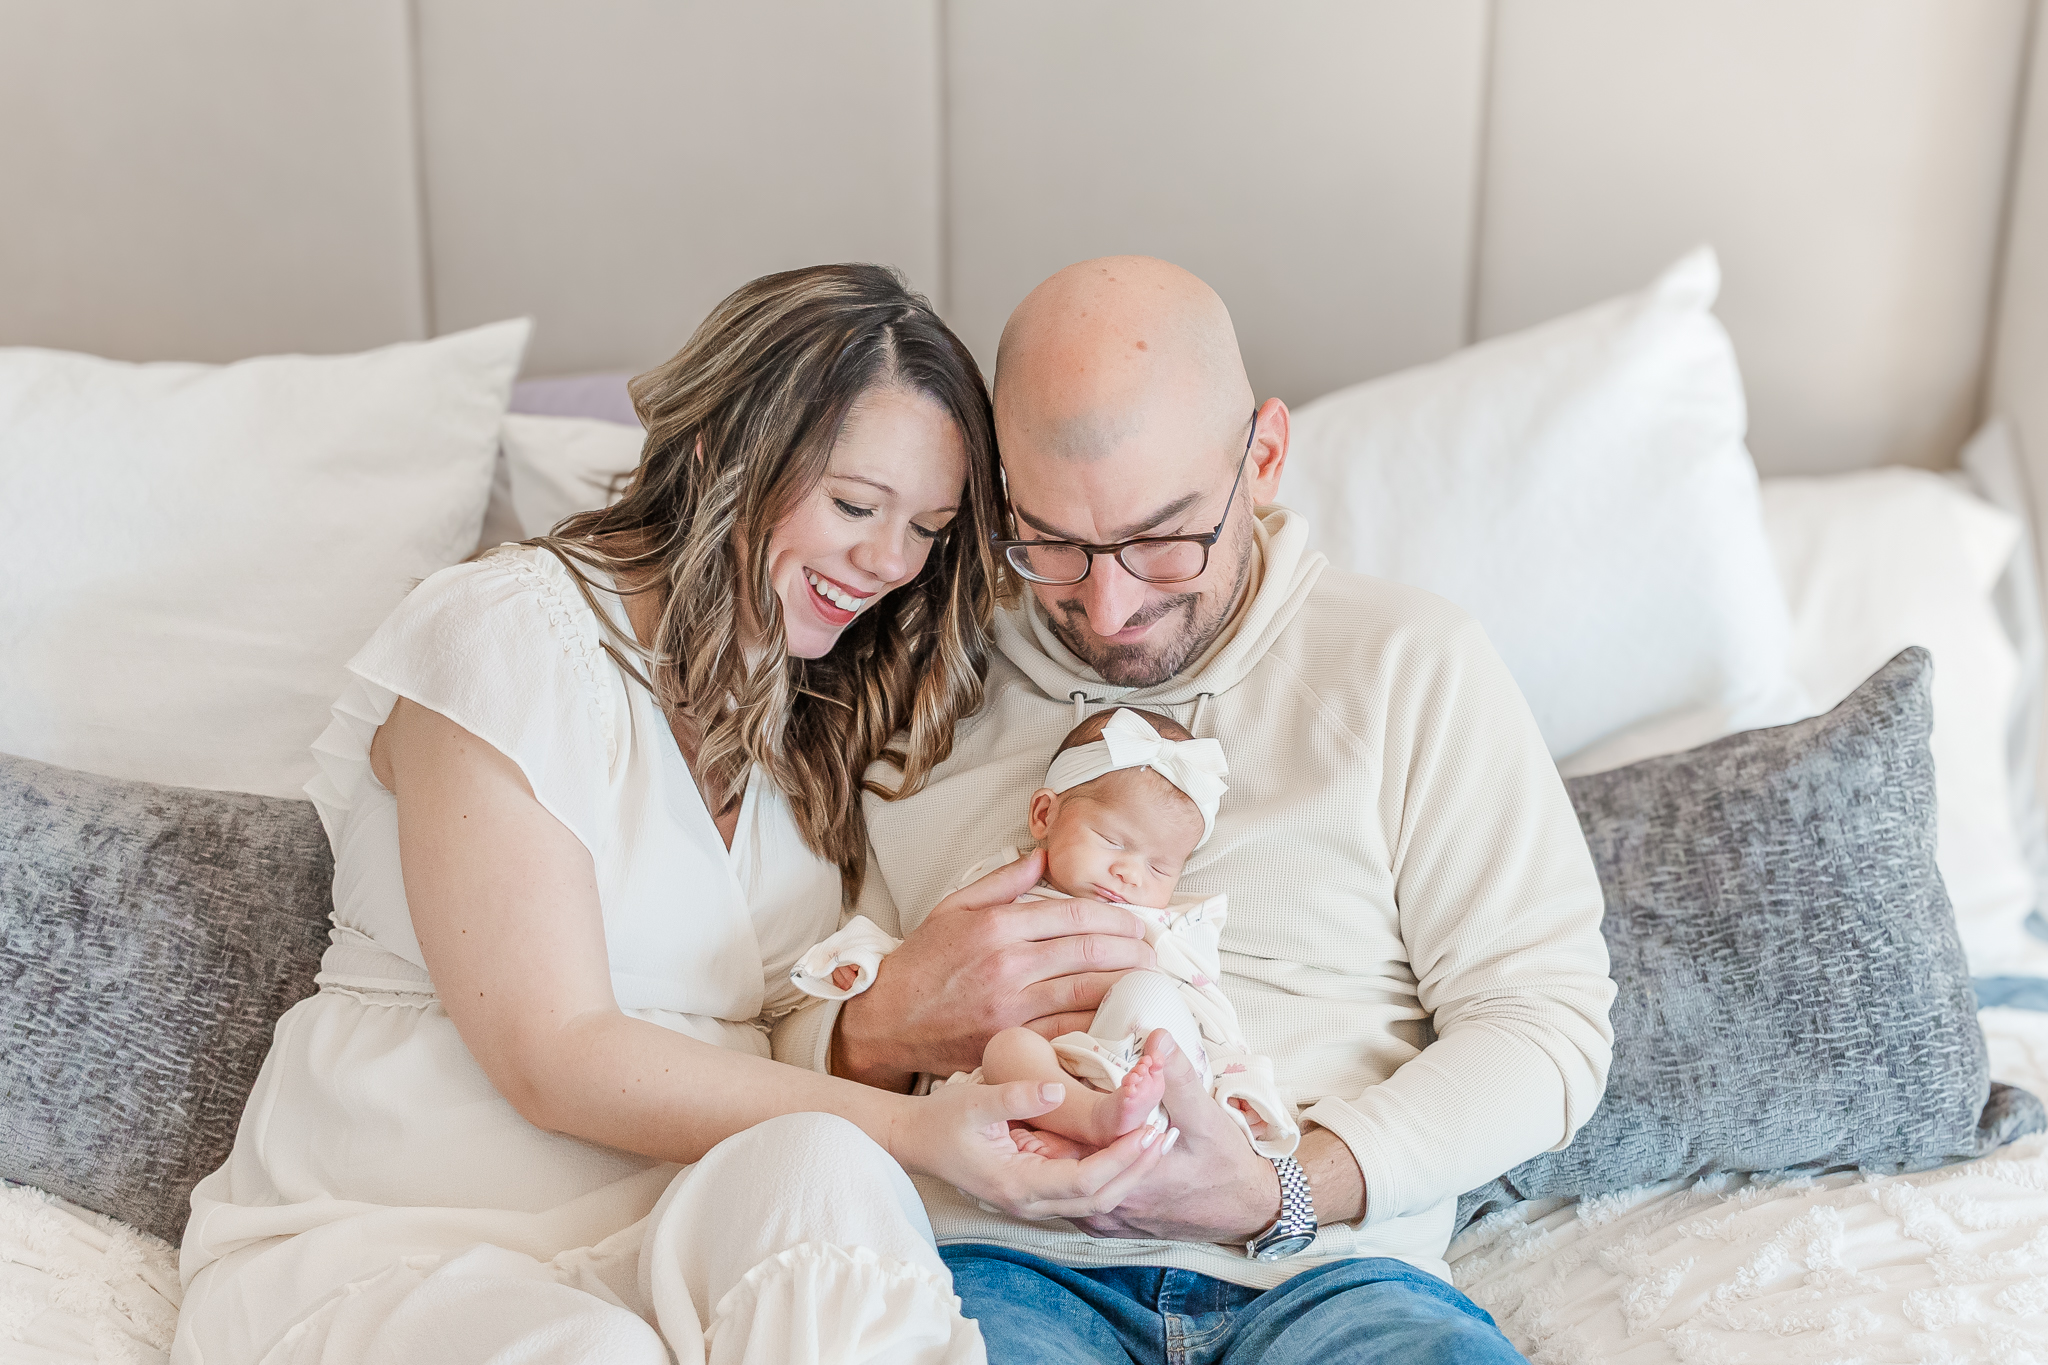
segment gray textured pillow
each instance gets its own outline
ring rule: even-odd
[[[187,1221],[189,1189],[225,1159],[279,1014],[310,992],[327,935],[333,860],[310,802],[121,782],[0,754],[0,1178],[31,1184],[175,1242]]]
[[[1614,1061],[1603,1103],[1564,1151],[1541,1154],[1460,1200],[1461,1220],[1520,1198],[1590,1195],[1712,1170],[1761,1171],[1798,1167],[1915,1170],[1978,1154],[2044,1125],[2041,1103],[2021,1090],[1991,1086],[1967,965],[1936,864],[1930,655],[1915,647],[1895,657],[1831,712],[1796,724],[1739,734],[1694,750],[1567,782],[1607,897],[1603,926],[1616,985]]]

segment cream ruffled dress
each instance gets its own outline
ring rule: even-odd
[[[309,787],[336,853],[332,939],[315,994],[282,1017],[228,1162],[196,1187],[180,1270],[188,1287],[173,1360],[218,1365],[260,1360],[701,1360],[769,1360],[831,1360],[855,1343],[873,1359],[980,1360],[979,1334],[962,1319],[908,1179],[851,1125],[814,1115],[782,1119],[729,1140],[696,1168],[682,1168],[533,1127],[492,1088],[437,999],[411,924],[400,872],[396,800],[370,772],[368,744],[401,695],[450,718],[515,760],[542,804],[584,843],[593,859],[617,1002],[628,1013],[709,1043],[769,1057],[766,1023],[805,999],[788,981],[791,965],[840,921],[839,872],[805,847],[779,789],[755,773],[728,852],[658,707],[603,651],[599,619],[563,565],[544,549],[508,546],[422,582],[349,665],[345,690],[315,748],[321,773]],[[715,1189],[691,1173],[722,1161]],[[616,597],[596,598],[626,628]]]

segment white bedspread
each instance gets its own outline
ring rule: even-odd
[[[106,1365],[152,1365],[167,1359],[180,1297],[175,1250],[160,1240],[36,1190],[0,1184],[0,1360],[9,1365],[73,1365],[80,1362],[102,1362]]]
[[[1494,1216],[1453,1244],[1450,1260],[1457,1283],[1492,1313],[1535,1365],[1727,1365],[1783,1362],[2048,1365],[2048,1137],[2033,1137],[1980,1161],[1901,1178],[1842,1176],[1779,1182],[1730,1177],[1666,1183],[1574,1206],[1538,1200]],[[8,1365],[153,1365],[166,1359],[179,1297],[173,1248],[123,1225],[32,1190],[0,1185],[0,1361]],[[2048,1014],[1995,1008],[1982,1014],[1995,1076],[2048,1096]]]
[[[1660,1184],[1575,1205],[1536,1200],[1486,1219],[1454,1243],[1449,1258],[1457,1284],[1490,1312],[1535,1365],[1637,1365],[1673,1361],[1710,1365],[1777,1362],[2048,1364],[2048,1136],[2036,1136],[1977,1161],[1901,1178],[1842,1175],[1783,1181],[1724,1176]],[[1982,1012],[1995,1077],[2048,1096],[2048,1014],[1996,1008]]]

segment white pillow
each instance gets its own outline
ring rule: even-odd
[[[1760,524],[1755,468],[1743,444],[1747,410],[1731,344],[1709,309],[1720,287],[1716,257],[1704,248],[1676,263],[1646,291],[1465,350],[1441,362],[1343,390],[1306,405],[1296,416],[1280,501],[1310,510],[1320,546],[1338,566],[1423,587],[1451,600],[1478,618],[1519,684],[1553,754],[1588,770],[1804,714],[1785,664],[1791,627]]]
[[[2041,966],[2016,967],[2014,954],[2028,945],[2022,922],[2036,895],[2015,822],[2007,747],[2019,676],[2019,656],[1999,616],[1994,593],[2021,535],[2020,522],[1943,476],[1919,469],[1892,467],[1824,477],[1768,479],[1761,485],[1764,519],[1794,617],[1792,666],[1819,710],[1833,706],[1900,649],[1917,643],[1933,653],[1934,754],[1938,813],[1938,861],[1975,975],[2034,974]],[[2037,945],[2039,957],[2048,962],[2048,945]]]
[[[295,797],[314,771],[309,750],[342,686],[342,666],[416,581],[467,555],[477,542],[502,417],[530,326],[524,319],[344,357],[275,356],[226,365],[132,364],[39,349],[0,349],[0,751],[125,778]]]
[[[640,427],[591,418],[509,414],[501,428],[505,495],[521,539],[546,534],[569,515],[609,505],[613,498],[614,480],[638,467],[646,432]]]
[[[2031,496],[2025,462],[2007,423],[1995,416],[1967,442],[1959,461],[1972,490],[2013,517],[2020,527],[2017,548],[1993,591],[1993,603],[2017,658],[2018,674],[2006,745],[2007,770],[2011,785],[2013,818],[2023,854],[2034,876],[2036,912],[2048,901],[2048,814],[2044,814],[2042,794],[2044,679],[2048,679],[2048,625],[2043,619]],[[2032,932],[2048,941],[2048,921],[2036,921]]]
[[[513,504],[509,463],[501,440],[493,466],[493,473],[476,552],[480,553],[502,543],[519,541],[527,538]]]

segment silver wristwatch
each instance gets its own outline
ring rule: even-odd
[[[1281,1212],[1273,1224],[1246,1243],[1246,1250],[1251,1257],[1262,1261],[1277,1261],[1296,1255],[1308,1249],[1316,1238],[1318,1226],[1308,1179],[1300,1166],[1292,1157],[1270,1157],[1278,1176],[1281,1195]]]

